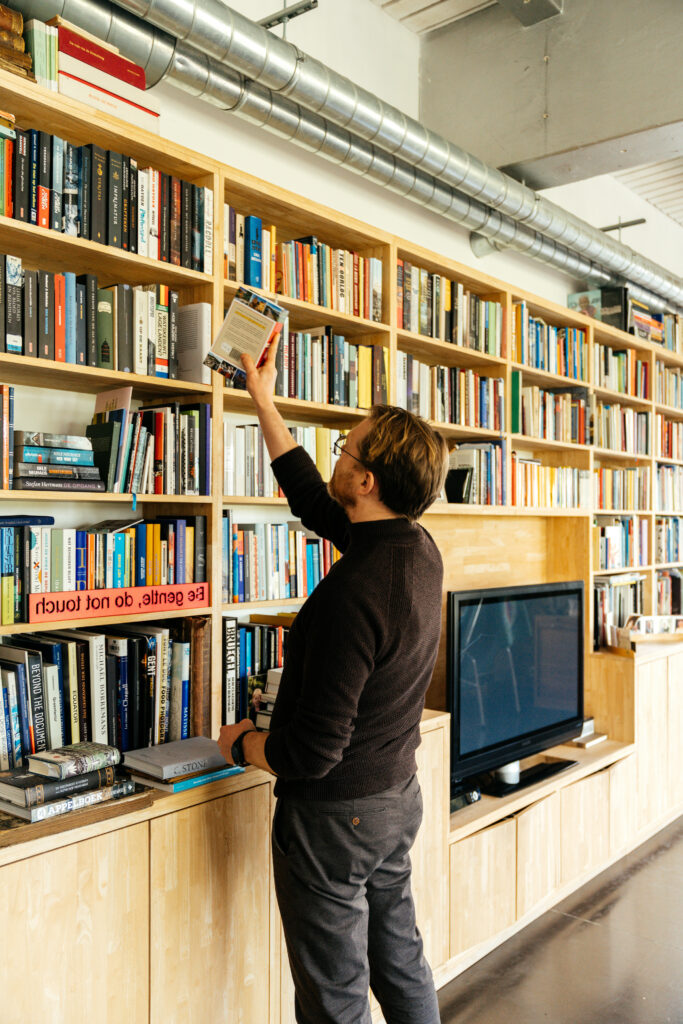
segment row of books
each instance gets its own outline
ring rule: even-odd
[[[282,668],[271,668],[265,674],[265,678],[257,676],[250,680],[249,715],[255,723],[257,729],[266,731],[270,730],[272,715],[279,691],[280,682],[282,674]]]
[[[657,363],[656,396],[656,402],[683,410],[683,371],[675,370]]]
[[[169,624],[129,623],[89,630],[47,630],[38,634],[3,636],[0,646],[0,674],[3,686],[0,731],[7,745],[8,767],[20,767],[29,755],[71,743],[87,741],[109,744],[123,750],[160,743],[210,729],[210,620],[204,617],[188,617]]]
[[[683,562],[683,520],[680,516],[655,517],[655,563],[674,563]]]
[[[538,369],[579,380],[585,381],[587,370],[587,335],[585,330],[579,328],[549,324],[543,320],[532,315],[524,299],[513,304],[512,329],[512,356],[514,361]]]
[[[56,527],[51,516],[5,516],[0,519],[2,625],[27,620],[28,595],[35,594],[147,586],[162,586],[206,581],[206,516],[196,516],[179,518],[163,517],[157,520],[108,520],[75,528]]]
[[[317,537],[298,522],[278,523],[259,522],[249,523],[236,522],[231,511],[225,510],[223,514],[222,533],[222,603],[242,603],[256,601],[283,600],[308,597],[319,581],[323,578],[340,555],[329,541]]]
[[[27,47],[32,56],[37,80],[44,87],[86,103],[105,113],[125,118],[135,124],[150,131],[158,132],[159,107],[153,96],[146,92],[146,80],[143,68],[123,57],[115,46],[96,37],[56,15],[45,24],[35,19],[26,24]]]
[[[276,258],[277,230],[275,225],[264,226],[261,217],[241,214],[234,207],[225,202],[224,206],[223,255],[223,276],[227,280],[272,292],[276,291]]]
[[[625,623],[629,616],[642,613],[644,605],[644,588],[647,576],[633,572],[596,579],[593,583],[594,624],[594,646],[596,650],[606,646],[618,646],[617,629]]]
[[[576,388],[550,391],[535,385],[523,386],[522,372],[514,370],[511,376],[511,433],[520,433],[534,437],[574,444],[588,444],[590,419],[587,392],[583,389]]]
[[[250,716],[254,722],[258,702],[265,689],[266,676],[270,671],[279,669],[283,664],[289,628],[294,618],[293,614],[267,615],[250,615],[248,622],[242,622],[232,616],[223,616],[223,650],[222,654],[223,676],[223,720],[225,724],[230,724]]]
[[[656,474],[656,509],[665,511],[677,509],[683,509],[683,467],[662,465],[657,467]]]
[[[382,287],[383,265],[379,258],[362,256],[356,252],[332,247],[320,241],[313,235],[305,238],[275,243],[275,293],[290,297],[377,322],[382,323]]]
[[[411,265],[407,260],[397,260],[397,324],[399,329],[485,352],[499,357],[503,355],[503,318],[502,305],[497,301],[484,299],[475,293],[466,291],[462,283]]]
[[[651,476],[649,467],[616,468],[599,467],[594,470],[594,503],[597,508],[608,510],[622,510],[629,509],[645,511],[651,508]]]
[[[683,421],[672,421],[659,414],[655,415],[655,448],[658,457],[669,458],[679,461],[683,459]]]
[[[206,402],[181,404],[177,403],[143,407],[136,410],[131,409],[132,388],[128,387],[100,393],[96,398],[93,422],[85,431],[93,446],[95,464],[99,466],[108,491],[115,493],[205,495],[210,494],[211,452],[211,405]]]
[[[593,444],[597,447],[610,449],[630,454],[647,456],[650,452],[650,414],[617,404],[596,402],[593,411]]]
[[[420,361],[409,353],[398,351],[396,355],[397,373],[396,405],[433,421],[494,430],[502,430],[504,422],[504,383],[502,379],[482,375],[470,369],[455,367],[431,366]]]
[[[4,214],[15,219],[205,273],[213,273],[213,191],[149,167],[139,167],[135,159],[93,144],[80,146],[44,131],[16,128],[9,152],[6,146],[0,182],[0,191],[12,199]]]
[[[590,471],[569,467],[543,465],[540,460],[525,452],[513,450],[511,454],[511,505],[520,507],[543,508],[587,508],[590,501]]]
[[[596,343],[593,350],[594,362],[593,368],[594,374],[593,380],[596,386],[609,389],[648,400],[650,394],[648,361],[639,357],[637,351],[633,349],[616,350],[609,346]]]
[[[33,70],[33,63],[31,53],[26,51],[26,47],[23,35],[24,30],[23,15],[19,12],[0,4],[0,68],[19,75],[33,81],[36,80]]]
[[[15,390],[13,386],[0,383],[0,487],[5,491],[13,488],[14,464],[14,410]]]
[[[649,565],[649,520],[636,516],[617,516],[608,518],[601,516],[593,523],[594,564],[598,570],[607,570],[628,568]]]
[[[0,254],[0,352],[73,364],[172,379],[178,378],[179,347],[195,341],[188,339],[177,293],[164,285],[134,286],[119,284],[100,289],[96,275],[67,272],[60,273],[24,268],[20,257]]]
[[[349,407],[369,409],[373,404],[384,403],[388,400],[388,350],[380,345],[358,345],[339,335],[333,334],[329,326],[315,331],[303,332],[288,332],[281,337],[276,357],[277,375],[274,394],[284,397]]]
[[[656,600],[657,614],[680,615],[683,610],[681,597],[682,591],[682,579],[680,570],[671,568],[666,570],[658,570],[656,578]]]
[[[449,470],[471,470],[471,476],[467,504],[500,505],[506,502],[506,460],[505,442],[503,440],[492,442],[464,442],[456,445],[449,455]]]
[[[223,494],[229,496],[278,497],[282,494],[271,468],[269,453],[259,424],[235,424],[225,420],[224,425],[224,475]],[[307,450],[325,481],[329,480],[338,457],[332,450],[333,441],[337,438],[339,431],[324,427],[289,428],[296,440]]]

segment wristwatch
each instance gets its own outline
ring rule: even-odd
[[[231,756],[235,766],[244,767],[249,764],[245,757],[243,749],[243,743],[246,733],[253,730],[245,730],[244,732],[240,733],[231,748]]]

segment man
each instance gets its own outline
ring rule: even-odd
[[[300,610],[289,633],[286,658],[269,734],[257,732],[249,719],[221,729],[219,744],[228,762],[255,765],[277,776],[272,842],[275,884],[296,992],[296,1019],[303,1024],[370,1024],[369,985],[380,1002],[387,1024],[437,1024],[439,1016],[433,981],[416,924],[411,890],[409,853],[421,821],[422,806],[415,761],[424,696],[432,674],[440,636],[443,570],[441,558],[429,534],[414,522],[441,492],[447,466],[446,443],[423,421],[397,408],[379,406],[335,445],[340,454],[327,489],[306,451],[297,446],[273,402],[276,345],[260,369],[244,356],[248,392],[254,401],[275,474],[295,515],[320,536],[330,539],[343,553]]]

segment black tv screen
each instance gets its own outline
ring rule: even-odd
[[[447,698],[451,719],[451,778],[456,781],[535,754],[579,734],[583,723],[584,597],[583,581],[448,593],[448,635]]]

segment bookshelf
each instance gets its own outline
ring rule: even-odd
[[[94,121],[91,109],[0,72],[0,105],[25,124],[46,129],[79,144],[94,142],[214,190],[214,251],[212,273],[199,273],[1,218],[2,249],[35,266],[95,271],[105,282],[166,283],[179,292],[181,304],[210,302],[214,334],[238,285],[225,277],[223,262],[224,202],[275,226],[281,241],[315,234],[321,241],[383,261],[381,321],[369,319],[268,292],[288,308],[293,332],[327,325],[357,344],[381,346],[388,355],[388,400],[396,401],[399,352],[434,366],[460,368],[503,380],[504,416],[500,431],[434,422],[449,442],[502,442],[506,448],[505,501],[498,505],[435,503],[423,517],[444,558],[444,607],[446,591],[582,578],[587,591],[586,652],[592,648],[592,582],[606,575],[594,562],[595,516],[637,516],[648,521],[650,561],[638,570],[646,577],[644,611],[655,611],[658,572],[682,563],[655,562],[655,518],[680,515],[669,500],[658,509],[658,467],[683,474],[683,461],[633,454],[512,433],[511,375],[518,370],[524,382],[550,390],[581,385],[593,401],[616,402],[650,415],[652,437],[655,413],[680,422],[683,410],[655,401],[656,368],[683,372],[683,357],[584,318],[556,304],[238,170],[101,114]],[[186,942],[185,921],[207,922],[218,904],[231,906],[231,914],[212,919],[212,993],[225,985],[250,1019],[284,1023],[288,980],[270,879],[268,826],[273,810],[272,785],[252,768],[243,775],[189,794],[153,794],[145,803],[83,812],[43,833],[0,840],[4,922],[31,917],[31,893],[42,895],[50,917],[38,929],[39,942],[53,933],[63,942],[63,921],[72,921],[74,887],[85,907],[100,906],[93,932],[136,954],[134,985],[128,970],[102,978],[98,991],[107,993],[116,1019],[129,1007],[131,1019],[160,1020],[178,1005],[178,992],[207,1020],[215,1010],[196,997],[196,961],[178,962],[178,943]],[[135,400],[165,400],[170,397],[210,403],[212,412],[211,492],[209,496],[139,495],[136,500],[152,513],[191,510],[207,515],[207,571],[211,603],[188,614],[209,617],[212,630],[210,693],[212,735],[218,735],[222,712],[222,617],[301,607],[302,599],[223,604],[222,599],[222,517],[228,508],[241,517],[289,518],[285,499],[224,495],[223,418],[256,421],[249,395],[226,388],[217,373],[204,385],[0,354],[0,382],[69,395],[69,402],[115,387],[131,386]],[[425,712],[419,759],[426,811],[415,855],[415,884],[420,926],[440,984],[463,968],[448,937],[448,845],[468,839],[523,806],[470,809],[448,827],[448,720],[439,712]],[[499,304],[502,345],[500,356],[399,327],[396,299],[398,259],[456,282],[483,301]],[[551,326],[585,331],[587,371],[582,381],[518,361],[511,345],[514,307],[523,301],[531,315]],[[531,453],[543,467],[575,469],[589,474],[589,499],[583,507],[511,502],[510,452],[518,448]],[[597,387],[592,375],[594,344],[635,350],[649,368],[649,399]],[[122,515],[133,507],[133,495],[0,491],[4,511],[73,507],[78,516],[99,518],[96,506],[104,502]],[[642,508],[598,509],[593,475],[602,468],[620,472],[636,468],[648,475],[649,499]],[[279,397],[275,403],[290,423],[344,430],[365,417],[365,410]],[[580,781],[610,770],[616,785],[628,769],[634,736],[610,727],[611,745],[581,757]],[[598,700],[596,679],[618,677],[622,661],[601,652],[585,657],[592,701]],[[445,707],[446,619],[427,707]],[[50,992],[58,992],[61,1006],[82,1005],[81,989],[63,990],[64,972],[55,971]],[[114,625],[132,620],[115,616],[59,622],[59,628]],[[110,886],[82,884],[84,865],[93,879],[104,864],[111,874]],[[187,611],[165,611],[139,615],[139,621],[171,621]],[[43,631],[45,623],[0,626],[0,633]],[[14,979],[18,1007],[29,1006],[30,988]],[[81,977],[92,977],[93,957],[83,952]],[[254,956],[262,968],[264,984],[252,984]],[[34,938],[27,933],[20,955],[28,961]],[[469,963],[485,951],[479,946],[462,954]],[[557,797],[554,787],[530,797]],[[149,961],[149,951],[162,948],[166,954]],[[130,874],[131,861],[143,867]],[[208,849],[198,836],[210,836]]]

